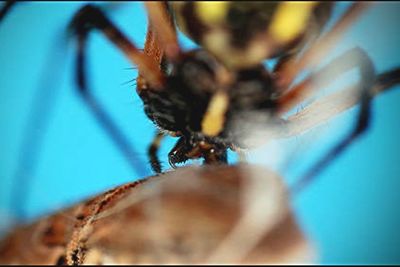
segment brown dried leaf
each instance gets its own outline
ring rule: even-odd
[[[126,184],[109,191],[90,200],[48,217],[41,219],[33,224],[15,229],[0,245],[0,263],[39,264],[52,264],[66,260],[70,264],[105,264],[184,263],[188,264],[207,263],[297,263],[310,262],[313,258],[313,251],[298,226],[290,209],[285,187],[281,178],[272,172],[260,167],[242,164],[235,166],[211,166],[182,168],[157,176],[150,177],[139,183]]]

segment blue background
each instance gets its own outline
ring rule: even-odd
[[[43,139],[29,183],[21,185],[21,192],[26,189],[27,204],[26,213],[30,220],[71,204],[109,188],[138,178],[113,144],[99,126],[74,90],[73,71],[73,49],[61,57],[51,56],[55,63],[52,68],[45,68],[52,50],[69,19],[83,3],[33,3],[25,2],[16,7],[0,26],[0,226],[3,230],[8,228],[16,211],[11,206],[13,177],[19,163],[18,159],[26,126],[33,111],[32,102],[38,90],[44,90],[40,85],[60,75],[59,79],[41,97],[44,101],[50,99],[53,108],[43,112],[43,116],[49,116],[49,126],[32,130],[31,136]],[[400,86],[374,99],[373,118],[369,131],[328,167],[310,187],[294,200],[293,204],[299,223],[319,250],[321,263],[400,263],[400,162],[398,154],[400,149]],[[142,112],[142,103],[136,94],[133,83],[124,83],[136,77],[136,72],[125,57],[98,33],[94,33],[89,44],[89,67],[90,83],[96,94],[137,150],[141,159],[146,163],[146,149],[152,138],[155,128]],[[329,122],[303,135],[264,147],[251,154],[250,160],[281,172],[287,183],[291,183],[348,131],[354,121],[357,107]],[[327,60],[355,45],[363,47],[374,60],[378,73],[400,65],[400,3],[379,3],[369,9],[351,28],[337,48]],[[147,21],[142,5],[138,3],[120,4],[109,16],[139,47],[143,46]],[[162,143],[161,158],[167,168],[166,155],[176,140],[170,138]],[[334,20],[345,10],[349,3],[340,3],[335,10]],[[180,40],[183,47],[188,49],[194,46],[181,34]],[[347,75],[341,82],[348,85]]]

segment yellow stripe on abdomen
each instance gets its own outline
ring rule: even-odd
[[[279,4],[275,13],[271,24],[269,28],[269,33],[277,42],[281,43],[285,43],[291,41],[305,31],[307,24],[309,18],[312,13],[313,9],[318,2],[295,2],[288,1]]]

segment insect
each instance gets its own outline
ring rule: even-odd
[[[372,87],[375,76],[373,65],[365,52],[357,48],[349,51],[317,74],[309,77],[302,83],[293,87],[287,95],[277,96],[278,90],[286,90],[299,71],[307,66],[316,53],[311,49],[295,67],[291,66],[286,71],[278,72],[278,76],[284,81],[282,86],[260,63],[246,62],[245,67],[238,65],[239,69],[233,71],[204,50],[181,52],[177,40],[175,30],[162,3],[147,4],[151,27],[147,37],[144,53],[140,52],[107,18],[100,10],[92,6],[87,6],[80,10],[72,21],[70,28],[77,36],[79,44],[77,81],[82,94],[86,96],[88,90],[84,76],[85,44],[88,32],[92,29],[99,29],[113,42],[138,66],[139,72],[137,91],[144,103],[145,113],[161,130],[179,138],[176,144],[169,154],[169,161],[172,166],[194,158],[204,158],[205,163],[227,163],[226,149],[236,149],[244,146],[240,143],[246,134],[233,125],[243,124],[250,119],[246,114],[256,111],[269,115],[257,123],[267,124],[271,117],[284,113],[304,98],[305,92],[310,91],[316,86],[311,84],[316,78],[332,70],[343,68],[340,72],[354,68],[360,69],[363,104],[360,125],[344,143],[349,143],[366,128],[369,103],[368,88]],[[353,20],[365,4],[356,3],[352,7],[325,39],[333,38],[346,25]],[[162,171],[156,155],[156,147],[161,134],[159,134],[150,150],[152,168],[157,172]],[[273,54],[285,53],[290,48],[299,46],[299,40],[293,44],[278,44]],[[189,27],[189,21],[197,18],[189,15],[186,19],[187,26],[192,35],[199,34]],[[321,41],[318,48],[320,54],[328,45]],[[300,29],[292,38],[296,39],[306,30]],[[193,4],[191,8],[195,10],[200,4]],[[235,67],[236,62],[227,65]],[[220,56],[222,50],[215,53]],[[195,30],[204,26],[198,25]],[[343,60],[350,58],[349,63]],[[312,12],[306,8],[306,13]],[[244,52],[249,55],[254,52]],[[265,10],[270,11],[269,5]]]
[[[295,73],[314,63],[306,53],[301,62],[295,64],[291,61],[306,44],[313,44],[323,27],[327,23],[333,4],[319,4],[313,3],[302,6],[303,18],[294,22],[302,25],[289,36],[277,37],[263,33],[271,31],[271,25],[280,25],[279,20],[274,24],[276,14],[280,12],[290,12],[290,6],[261,3],[254,3],[247,5],[226,2],[212,7],[217,10],[216,15],[204,16],[200,10],[211,3],[174,3],[168,8],[160,3],[147,4],[147,8],[152,24],[149,30],[144,52],[139,51],[113,24],[101,10],[94,6],[88,6],[81,8],[71,21],[69,30],[78,41],[77,76],[79,92],[104,127],[112,136],[117,145],[139,173],[144,173],[134,156],[127,148],[126,142],[115,130],[113,123],[99,106],[85,80],[86,38],[92,29],[101,31],[139,67],[139,74],[137,91],[144,104],[145,112],[160,130],[149,150],[152,168],[156,172],[161,172],[161,165],[156,155],[159,142],[164,134],[170,134],[179,138],[176,144],[169,154],[169,161],[172,166],[196,158],[203,158],[206,163],[227,163],[227,149],[238,150],[247,146],[244,140],[248,132],[242,130],[245,124],[257,117],[257,124],[285,126],[285,121],[279,116],[304,99],[303,93],[318,86],[310,84],[313,79],[344,63],[339,59],[300,84],[290,88],[291,82],[295,77]],[[364,75],[361,87],[369,87],[374,83],[371,79],[375,76],[372,64],[362,51],[356,49],[350,51],[340,58],[354,57],[349,68],[361,68]],[[182,52],[177,40],[173,21],[168,10],[173,10],[178,25],[205,49]],[[363,9],[365,4],[354,4],[333,31],[336,35],[345,29],[341,27],[356,19],[355,15]],[[272,57],[279,57],[278,63],[271,74],[262,64],[261,60]],[[213,47],[215,37],[225,41],[221,47]],[[254,47],[266,47],[262,52],[253,53]],[[242,32],[246,32],[246,38],[233,39]],[[251,23],[261,26],[248,33],[246,29],[253,29]],[[234,17],[243,17],[241,22],[230,19],[234,13]],[[369,99],[366,98],[363,110],[367,110]],[[188,24],[191,20],[199,22],[193,27]],[[250,14],[260,14],[252,22]],[[308,51],[312,51],[311,58],[317,52],[311,47]],[[351,142],[356,136],[352,137],[343,142]],[[307,18],[314,22],[307,25]],[[287,19],[287,15],[283,15],[281,20]],[[330,155],[326,162],[336,155]],[[318,169],[327,163],[320,163]],[[224,27],[233,30],[223,31]],[[203,33],[195,31],[202,28]],[[308,176],[314,176],[314,170]],[[254,111],[259,115],[253,117]]]
[[[85,78],[85,45],[88,33],[93,29],[101,30],[139,69],[137,91],[144,104],[144,111],[160,130],[150,149],[151,164],[155,172],[161,172],[161,167],[156,155],[158,143],[165,132],[179,139],[168,156],[170,165],[173,167],[190,159],[201,158],[208,164],[227,163],[227,149],[236,150],[247,147],[243,140],[249,133],[246,123],[250,121],[259,125],[266,125],[283,121],[281,116],[303,100],[321,85],[315,81],[322,78],[334,79],[350,69],[358,69],[360,73],[359,85],[361,108],[358,122],[353,132],[329,152],[300,182],[304,183],[309,180],[334,158],[366,129],[369,121],[369,106],[376,77],[374,65],[365,51],[357,47],[349,50],[320,70],[310,75],[298,84],[292,85],[293,81],[302,70],[317,64],[335,40],[368,4],[355,2],[326,35],[317,42],[313,43],[299,59],[294,60],[300,49],[317,36],[329,18],[331,4],[304,3],[300,5],[295,3],[284,3],[279,5],[259,4],[244,5],[239,3],[225,4],[221,7],[217,7],[213,4],[205,4],[209,8],[221,9],[217,15],[205,15],[204,3],[176,4],[182,27],[206,48],[183,52],[178,44],[173,20],[168,13],[168,7],[161,3],[146,3],[150,24],[143,54],[141,53],[105,15],[102,11],[93,6],[86,6],[77,13],[70,24],[70,30],[75,34],[78,41],[77,80],[81,93],[97,115],[101,116],[89,93]],[[282,25],[293,13],[298,17],[292,27],[300,24],[299,28],[288,35],[281,35]],[[259,61],[274,56],[281,56],[273,76]],[[384,75],[379,81],[384,88],[397,79],[398,73],[397,69]],[[260,28],[250,32],[241,43],[237,37],[241,32],[246,32],[253,28],[245,23],[262,24]],[[232,16],[242,18],[235,26]],[[253,46],[269,48],[260,52]],[[104,118],[100,118],[106,128],[110,128]],[[229,28],[230,34],[218,29]],[[242,46],[243,54],[236,55]],[[253,19],[252,14],[262,14]],[[218,38],[231,41],[220,42]],[[260,35],[267,36],[266,40]]]
[[[190,120],[193,124],[193,125],[184,120],[184,124],[190,126],[189,133],[186,133],[176,127],[172,128],[169,120],[164,125],[160,118],[159,125],[164,131],[164,133],[168,133],[178,136],[179,140],[170,155],[170,161],[172,165],[177,164],[190,158],[195,158],[199,157],[204,159],[206,162],[211,163],[226,162],[226,149],[229,148],[236,149],[241,146],[234,142],[240,143],[242,139],[239,132],[236,136],[229,136],[229,132],[224,131],[225,129],[229,129],[230,127],[224,125],[223,127],[214,127],[222,131],[215,136],[211,135],[207,136],[202,133],[203,129],[202,123],[204,116],[200,116],[207,113],[209,104],[213,102],[211,95],[207,95],[204,100],[194,104],[201,106],[199,107],[203,110],[202,114],[198,115],[194,112]],[[183,71],[187,70],[183,66],[184,63],[190,63],[193,59],[196,71],[200,72],[201,69],[196,64],[200,62],[202,65],[206,65],[206,71],[202,77],[205,78],[211,76],[217,76],[219,85],[227,83],[231,86],[225,85],[230,88],[219,91],[222,89],[215,86],[215,92],[221,92],[221,102],[228,102],[229,104],[225,111],[227,112],[235,106],[234,101],[228,100],[230,101],[223,100],[225,94],[226,99],[226,90],[228,94],[242,91],[240,86],[234,90],[232,88],[232,80],[237,81],[231,77],[233,73],[241,73],[240,66],[235,65],[236,62],[231,63],[227,61],[227,56],[217,50],[213,51],[212,47],[207,47],[205,43],[200,40],[198,42],[207,49],[204,51],[198,51],[186,53],[182,53],[179,57],[175,55],[180,53],[176,52],[176,47],[174,38],[169,39],[174,34],[169,34],[166,39],[172,47],[171,51],[172,59],[162,59],[159,51],[156,47],[162,45],[153,37],[148,40],[151,45],[151,39],[154,43],[154,47],[148,46],[150,51],[147,52],[150,54],[156,52],[152,56],[159,62],[155,64],[157,67],[151,70],[157,69],[159,64],[161,64],[161,76],[173,77],[177,72],[179,75],[179,70]],[[138,85],[142,89],[139,89],[142,99],[149,101],[149,107],[153,103],[155,108],[155,101],[150,101],[156,99],[158,92],[161,96],[163,94],[163,90],[156,91],[159,85],[153,85],[152,83],[157,84],[157,79],[158,81],[157,74],[153,76],[157,77],[156,78],[148,77],[146,73],[155,73],[154,71],[146,71],[142,71],[141,79],[138,80]],[[268,120],[269,124],[271,118],[275,118],[275,110],[279,104],[274,102],[279,95],[273,95],[270,91],[266,90],[267,98],[270,97],[270,106],[265,107],[265,113],[267,114],[263,120]],[[152,146],[151,161],[154,169],[158,172],[160,166],[155,156],[156,154],[158,137]],[[249,65],[244,66],[248,71],[256,73],[256,77],[255,81],[260,83],[260,78],[267,72],[262,68],[257,72],[255,67],[250,65],[254,62],[250,62]],[[162,115],[159,117],[162,117],[163,112],[157,112],[153,110],[150,110],[146,113],[157,123],[157,115]],[[224,124],[229,123],[229,121],[238,121],[236,120],[230,120],[230,117],[222,116],[222,119]],[[79,25],[83,28],[82,31],[87,29],[80,23],[75,23],[78,27],[73,28],[79,33]],[[268,56],[263,55],[265,52],[254,61],[257,65],[261,59]],[[81,90],[81,92],[86,93],[89,100],[92,95],[90,91]],[[282,57],[285,59],[277,66],[292,65],[290,64],[284,64],[288,58]],[[271,75],[267,74],[266,73],[265,78],[269,83],[272,79]],[[199,79],[194,75],[196,79],[201,81],[200,86],[203,82],[207,82],[207,79]],[[193,84],[187,87],[198,86],[194,82],[194,80],[190,80]],[[140,51],[137,51],[137,54],[133,53],[132,55],[140,57]],[[151,94],[152,90],[147,90],[153,88],[156,93]],[[284,121],[278,120],[277,124],[284,123]],[[177,117],[181,118],[182,113],[178,113]],[[193,98],[186,96],[190,101],[191,103]],[[85,16],[82,16],[78,18],[82,20]],[[83,14],[84,9],[82,9],[80,14]],[[258,111],[264,111],[264,110],[258,108]],[[188,134],[194,138],[188,138]],[[108,33],[112,36],[112,32],[105,32]],[[174,107],[179,107],[179,105],[174,105]],[[96,28],[96,25],[90,25]],[[211,110],[210,112],[212,118],[213,118]],[[214,74],[218,72],[218,76]],[[222,107],[225,105],[217,105]],[[164,115],[168,115],[168,113],[164,113]],[[197,57],[200,60],[196,61]],[[147,87],[146,90],[142,87]],[[168,99],[163,97],[163,100]],[[91,9],[89,7],[85,10]],[[76,19],[79,16],[75,16]],[[97,15],[95,18],[99,18]],[[176,75],[182,78],[182,76]],[[186,103],[182,105],[188,105]],[[221,118],[221,116],[217,116],[217,117]],[[136,167],[139,164],[135,164]],[[210,66],[212,66],[210,71]],[[239,82],[243,80],[239,80]],[[218,98],[215,102],[217,102]],[[196,111],[194,107],[194,111]]]

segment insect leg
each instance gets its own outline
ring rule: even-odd
[[[177,39],[176,31],[171,15],[168,11],[166,3],[160,2],[147,1],[144,3],[147,10],[148,15],[149,19],[149,23],[152,27],[156,34],[158,43],[162,46],[164,52],[166,57],[170,60],[175,60],[180,53],[179,45]]]
[[[354,106],[358,103],[359,99],[356,94],[359,91],[357,86],[352,85],[322,98],[322,99],[316,101],[297,113],[288,117],[284,128],[280,129],[274,134],[274,138],[289,138],[303,133],[325,122],[330,120],[344,111]],[[377,75],[372,91],[375,96],[391,89],[395,88],[395,85],[400,84],[400,67],[398,67]]]
[[[8,0],[10,1],[6,1],[0,9],[0,23],[4,18],[10,11],[12,7],[14,7],[17,2],[16,0]]]
[[[381,74],[377,76],[373,93],[376,94],[386,90],[391,89],[396,85],[400,84],[400,67],[396,67]]]
[[[31,105],[31,111],[24,127],[23,135],[20,147],[18,153],[17,166],[12,178],[11,201],[11,210],[16,218],[23,223],[26,219],[26,204],[29,197],[29,190],[31,187],[32,181],[40,154],[45,134],[48,129],[49,123],[52,119],[53,111],[57,104],[58,95],[60,92],[59,84],[65,69],[65,60],[67,51],[65,36],[57,36],[57,38],[46,56],[46,63],[41,71],[41,78],[35,90]],[[52,74],[48,75],[50,69]]]
[[[72,20],[69,26],[69,30],[76,35],[78,45],[77,58],[76,62],[77,66],[76,79],[78,86],[79,92],[82,97],[93,113],[95,117],[100,124],[110,136],[114,142],[129,162],[131,166],[137,174],[143,177],[147,174],[146,164],[138,158],[138,154],[130,144],[125,136],[120,132],[118,128],[95,97],[91,94],[86,79],[86,44],[89,31],[93,29],[98,29],[108,37],[115,45],[121,49],[130,60],[138,65],[139,71],[146,79],[150,84],[156,88],[160,88],[164,77],[160,71],[158,65],[149,57],[138,50],[105,16],[101,10],[91,5],[87,5],[78,11]]]
[[[312,44],[321,34],[322,31],[331,17],[334,4],[333,2],[322,2],[318,4],[313,12],[312,21],[310,26],[311,28],[306,31],[302,41],[292,50],[287,54],[280,58],[274,68],[272,72],[278,75],[286,66],[286,64],[291,64],[293,59],[297,57],[303,50],[308,44]]]
[[[161,173],[162,170],[160,161],[159,160],[157,154],[160,144],[161,140],[163,139],[164,135],[161,131],[158,131],[149,147],[148,151],[148,155],[150,159],[151,166],[154,172],[157,173]]]
[[[324,55],[328,54],[340,38],[351,25],[363,12],[370,4],[366,2],[354,2],[346,12],[335,24],[331,29],[315,42],[302,55],[299,59],[292,59],[282,68],[280,76],[281,78],[280,87],[285,88],[290,85],[300,72],[307,68],[311,68],[317,65],[324,56]]]
[[[283,94],[278,101],[278,113],[281,114],[285,113],[303,101],[322,87],[328,85],[344,73],[355,68],[359,68],[362,74],[361,79],[365,79],[364,83],[374,77],[375,74],[372,66],[371,68],[370,77],[363,77],[363,69],[372,64],[370,61],[368,56],[365,51],[358,47],[354,47],[334,59],[324,67],[305,78],[303,81],[289,89],[287,93]]]
[[[130,61],[138,67],[139,72],[154,89],[159,89],[163,87],[164,80],[164,76],[161,72],[157,63],[152,58],[141,52],[136,47],[105,15],[99,8],[89,4],[80,9],[75,15],[69,25],[69,29],[73,34],[77,36],[78,42],[78,46],[82,51],[86,41],[87,37],[90,31],[95,29],[100,31],[127,56]],[[78,83],[84,82],[83,77],[78,77]]]
[[[345,67],[349,66],[346,62],[353,64],[357,63],[356,67],[360,70],[360,80],[358,87],[360,93],[359,97],[361,105],[356,126],[346,137],[332,148],[324,157],[311,167],[309,171],[294,184],[291,188],[291,193],[298,193],[308,184],[315,178],[317,174],[341,153],[358,137],[365,132],[368,127],[370,119],[370,104],[374,93],[372,91],[376,78],[374,67],[372,62],[368,55],[360,48],[355,48],[344,54],[348,60],[345,60],[344,65]],[[336,61],[336,64],[330,66],[336,75],[332,75],[337,77],[341,68],[337,68],[337,65],[341,65],[339,61]],[[322,72],[322,76],[326,72]]]
[[[178,163],[182,163],[188,160],[189,159],[186,154],[190,151],[190,146],[189,148],[184,137],[180,137],[179,139],[171,150],[168,155],[169,163],[172,168],[177,168],[176,164]]]
[[[143,51],[146,55],[152,58],[157,64],[160,68],[162,73],[166,75],[167,73],[167,63],[164,51],[164,46],[156,35],[157,35],[155,27],[153,26],[153,22],[150,20],[148,24],[145,43]],[[137,89],[139,93],[142,90],[146,90],[147,86],[146,85],[146,80],[140,72],[137,81]],[[167,7],[168,6],[163,5],[165,12],[159,11],[163,14],[167,13],[168,14],[167,18],[171,19],[168,23],[172,26],[174,26],[174,21],[173,23],[172,16]],[[175,33],[175,26],[174,28],[173,27]]]

